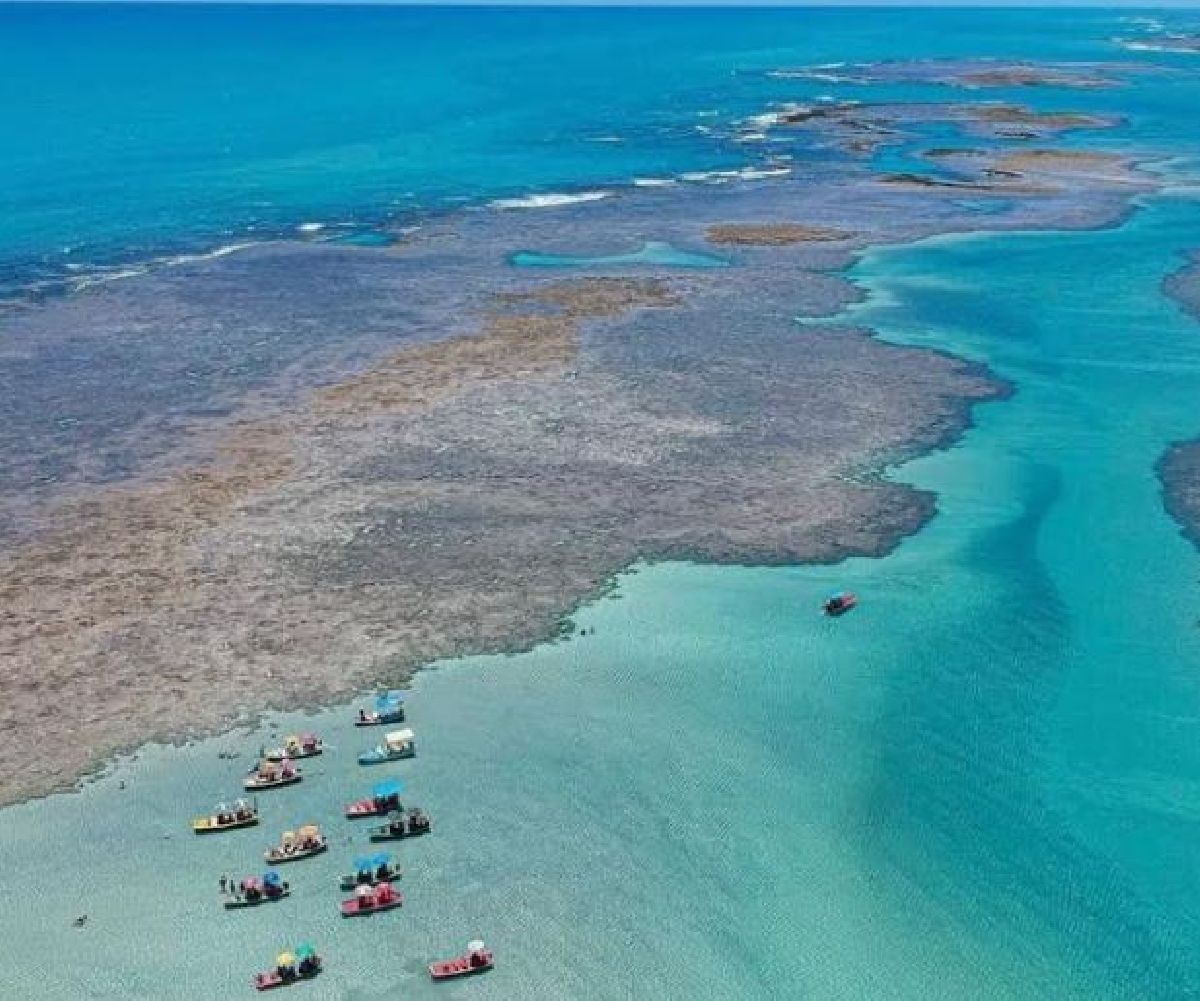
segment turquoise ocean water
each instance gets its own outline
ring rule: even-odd
[[[1118,92],[1056,95],[1059,104],[1122,108],[1131,121],[1105,143],[1173,156],[1174,187],[1144,200],[1120,227],[1100,232],[958,236],[868,253],[851,270],[868,295],[845,319],[875,326],[884,337],[985,360],[1017,387],[1012,399],[978,410],[976,425],[956,448],[906,464],[892,475],[938,492],[940,516],[889,557],[818,568],[738,569],[672,565],[638,568],[576,619],[593,634],[512,657],[457,660],[419,675],[410,702],[420,757],[385,769],[359,769],[352,755],[369,744],[343,709],[183,748],[149,748],[81,791],[0,811],[0,992],[19,998],[237,998],[279,945],[311,938],[327,953],[328,974],[302,990],[306,998],[456,998],[1173,999],[1200,996],[1200,557],[1163,512],[1153,465],[1169,441],[1200,432],[1200,326],[1160,294],[1160,283],[1200,241],[1200,212],[1191,171],[1200,142],[1187,128],[1200,91],[1182,56],[1160,58],[1171,69]],[[278,20],[281,51],[330,51],[329,25],[368,24],[373,41],[346,62],[311,59],[313,135],[358,135],[339,168],[332,146],[264,150],[269,141],[302,143],[280,126],[250,128],[267,98],[253,87],[223,127],[265,145],[257,166],[197,168],[190,130],[178,121],[179,156],[147,183],[117,182],[129,210],[79,198],[77,241],[90,247],[197,240],[242,224],[244,184],[270,188],[272,225],[385,211],[380,191],[402,173],[378,139],[378,105],[336,125],[368,78],[439,118],[454,104],[424,79],[400,88],[379,23],[428,16],[443,30],[407,36],[430,66],[493,58],[516,37],[546,58],[555,43],[574,53],[578,75],[549,88],[527,49],[529,103],[490,99],[481,70],[475,104],[479,145],[478,176],[432,139],[421,149],[436,183],[401,182],[428,208],[443,189],[470,198],[613,181],[645,170],[676,172],[740,153],[691,139],[691,112],[763,97],[732,69],[780,63],[966,53],[1093,59],[1121,56],[1106,40],[1128,27],[1116,13],[780,13],[673,15],[635,12],[494,14],[496,28],[471,57],[461,37],[438,59],[457,12],[213,12],[215,18]],[[363,844],[335,807],[395,773],[434,817],[435,835],[398,848],[408,906],[357,924],[336,916],[334,878]],[[300,725],[321,729],[333,747],[297,789],[263,796],[263,828],[206,840],[187,833],[189,814],[226,795],[260,743]],[[328,824],[335,846],[324,858],[294,866],[295,898],[264,913],[222,914],[215,891],[221,872],[247,872],[271,835],[312,818]],[[13,276],[51,245],[57,188],[0,217]],[[471,984],[434,990],[422,964],[478,934],[497,946],[500,968]],[[859,590],[864,607],[836,623],[815,613],[822,594],[835,585]],[[542,113],[563,101],[581,112],[555,141]],[[572,167],[573,140],[619,128],[629,142],[591,144]],[[546,165],[510,123],[542,121]],[[63,153],[79,183],[100,183],[102,165]],[[613,33],[602,87],[596,73],[602,27]],[[506,169],[487,170],[487,142],[512,154]],[[247,49],[260,82],[282,65]],[[189,214],[169,191],[188,192],[213,215]],[[167,73],[161,108],[184,82]],[[199,113],[198,132],[219,133],[218,120]],[[170,50],[127,39],[152,60]],[[67,14],[19,13],[22,26]],[[332,73],[345,90],[325,94]]]

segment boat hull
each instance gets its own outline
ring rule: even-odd
[[[243,784],[245,789],[249,791],[261,791],[293,785],[299,783],[302,779],[303,775],[296,773],[295,775],[280,779],[266,781],[262,781],[252,778],[246,779]]]
[[[384,829],[380,829],[370,832],[369,840],[373,842],[381,842],[397,840],[421,836],[430,833],[429,827],[415,830],[406,830],[403,832],[394,832]]]
[[[253,982],[256,989],[262,991],[303,982],[314,978],[322,971],[319,964],[316,970],[306,975],[298,975],[294,978],[286,979],[280,977],[276,971],[267,971],[256,975]]]
[[[396,810],[401,808],[399,803],[390,803],[381,808],[377,807],[372,800],[364,800],[357,803],[347,805],[344,809],[344,816],[348,819],[358,819],[372,817],[384,816]]]
[[[358,763],[365,766],[370,765],[382,764],[394,761],[410,759],[415,757],[415,749],[410,749],[406,751],[398,753],[391,753],[384,755],[379,755],[373,752],[367,752],[358,756]]]
[[[250,900],[243,898],[239,898],[224,901],[224,908],[228,910],[232,910],[258,906],[264,904],[276,902],[290,896],[290,889],[286,889],[278,894],[271,896],[264,894],[254,900]]]
[[[341,905],[341,913],[343,917],[356,917],[365,916],[402,907],[403,899],[398,893],[394,900],[381,904],[373,904],[364,908],[358,900],[343,901]]]
[[[212,818],[198,818],[192,822],[192,830],[197,834],[211,834],[258,825],[259,817],[253,817],[219,825],[215,824]]]
[[[455,979],[472,976],[494,969],[494,960],[490,959],[484,964],[472,966],[467,959],[461,957],[457,959],[432,963],[428,967],[431,978],[436,981]]]
[[[296,750],[292,751],[286,751],[278,749],[268,751],[264,759],[275,764],[286,759],[297,760],[314,757],[323,754],[323,747],[319,747],[313,750],[309,751]]]
[[[400,878],[402,874],[399,870],[391,870],[387,876],[381,879],[373,874],[368,878],[360,879],[352,875],[343,875],[340,880],[340,889],[350,892],[360,886],[374,886],[381,882],[390,882]]]
[[[405,722],[405,712],[401,710],[395,713],[391,713],[380,716],[369,716],[365,719],[359,718],[354,721],[355,726],[363,727],[377,726]]]
[[[318,846],[301,850],[288,854],[272,850],[263,854],[266,862],[272,865],[276,865],[311,857],[325,852],[328,848],[328,842],[323,842]]]

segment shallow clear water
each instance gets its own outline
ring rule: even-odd
[[[1159,283],[1199,241],[1200,200],[1152,198],[1119,229],[1095,233],[956,237],[866,254],[852,273],[871,295],[846,318],[895,339],[985,360],[1017,386],[1014,398],[977,410],[977,425],[956,448],[906,464],[894,475],[938,493],[940,517],[887,558],[814,568],[769,569],[657,566],[623,576],[617,592],[576,616],[590,634],[514,657],[460,660],[420,674],[409,707],[420,756],[386,768],[360,769],[353,757],[377,736],[352,729],[348,710],[276,720],[277,732],[313,726],[332,746],[298,788],[261,795],[265,824],[253,831],[201,839],[188,833],[189,816],[234,793],[240,772],[270,732],[240,732],[185,749],[151,748],[80,792],[1,810],[0,994],[29,999],[239,997],[280,946],[311,939],[325,952],[328,973],[302,990],[306,998],[433,997],[422,966],[481,934],[499,950],[496,972],[437,994],[483,998],[1186,998],[1200,985],[1200,632],[1200,559],[1163,512],[1152,465],[1170,440],[1200,432],[1200,326],[1160,295]],[[389,773],[401,776],[436,823],[433,836],[397,846],[407,904],[402,911],[350,923],[338,917],[335,877],[365,845],[363,827],[340,819],[338,807]],[[219,907],[217,877],[261,870],[260,851],[274,835],[311,819],[327,825],[335,849],[287,870],[297,893],[279,906],[226,915]],[[1194,138],[1183,130],[1195,86],[1167,76],[1120,97],[1138,110],[1124,137],[1195,157]],[[863,607],[836,622],[817,614],[822,595],[840,585],[859,591]],[[1097,50],[1071,34],[1048,48]],[[1195,187],[1182,165],[1178,196]]]
[[[663,242],[649,241],[636,251],[620,254],[596,255],[557,254],[534,251],[521,251],[511,256],[510,261],[514,266],[534,268],[582,268],[621,265],[641,265],[683,268],[701,268],[724,267],[730,265],[727,259],[708,253],[684,250]]]
[[[1200,386],[1200,327],[1159,296],[1157,284],[1198,230],[1200,205],[1163,199],[1112,232],[961,238],[868,254],[854,273],[874,294],[850,318],[877,324],[888,337],[986,357],[1019,387],[1013,400],[986,407],[962,446],[906,465],[900,476],[939,492],[941,516],[887,559],[775,571],[662,565],[622,578],[618,594],[579,614],[589,635],[520,656],[446,664],[419,677],[409,713],[420,740],[419,758],[384,769],[359,769],[352,755],[370,743],[340,711],[310,720],[334,745],[298,789],[262,795],[266,823],[259,830],[202,840],[187,834],[188,813],[232,792],[241,764],[217,759],[219,747],[251,752],[269,735],[234,735],[187,750],[153,750],[82,792],[0,812],[6,896],[38,905],[0,913],[0,933],[18,955],[56,956],[42,969],[0,964],[0,986],[26,997],[138,997],[230,996],[280,944],[314,938],[326,952],[330,971],[305,996],[359,998],[430,995],[420,964],[479,933],[496,943],[502,966],[469,988],[473,997],[528,997],[1183,997],[1200,976],[1195,825],[1200,809],[1200,649],[1195,623],[1200,562],[1163,513],[1151,464],[1167,440],[1198,428],[1193,404]],[[435,818],[435,834],[399,848],[408,903],[404,911],[348,924],[337,917],[334,878],[366,842],[335,809],[391,770]],[[251,872],[268,837],[311,818],[329,824],[336,850],[291,869],[296,897],[265,912],[220,913],[215,880],[223,871]],[[860,591],[863,608],[834,623],[816,613],[820,597],[835,584]],[[77,861],[61,883],[46,869],[60,857]],[[68,926],[81,909],[92,917],[82,932]]]

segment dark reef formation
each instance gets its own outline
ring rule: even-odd
[[[1004,392],[984,371],[941,354],[886,344],[835,317],[861,293],[839,274],[865,246],[978,227],[979,203],[930,186],[886,184],[856,154],[806,171],[798,163],[712,183],[624,190],[602,200],[527,210],[472,209],[430,222],[395,248],[282,241],[166,268],[8,313],[0,342],[0,535],[0,727],[0,802],[64,786],[118,747],[223,727],[243,711],[332,700],[371,683],[400,681],[425,662],[455,654],[519,649],[556,634],[569,612],[635,560],[692,559],[728,563],[823,561],[885,552],[932,515],[934,499],[880,475],[891,462],[951,442],[969,423],[971,405]],[[1141,181],[1121,165],[1054,151],[992,151],[975,159],[973,192],[998,187],[1006,201],[985,216],[988,228],[1093,227],[1119,218]],[[1041,135],[1107,123],[1088,117],[956,104],[773,115],[785,142],[814,127],[838,144],[867,134],[873,144],[933,121],[998,142],[1015,121]],[[570,255],[621,255],[652,240],[702,252],[718,244],[732,266],[706,269],[631,263],[552,272],[509,264],[520,249]]]

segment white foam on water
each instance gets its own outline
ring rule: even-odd
[[[606,190],[594,190],[570,194],[566,193],[548,193],[493,200],[490,204],[493,208],[507,209],[547,208],[598,201],[612,197],[614,192]]]

